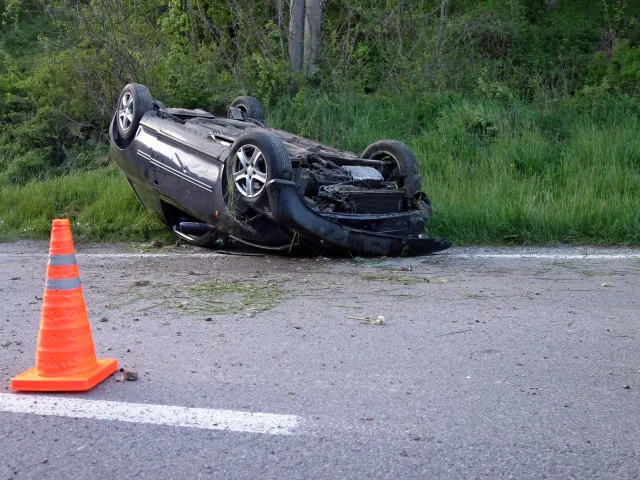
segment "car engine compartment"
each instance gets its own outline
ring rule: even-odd
[[[370,166],[348,165],[340,166],[329,160],[323,159],[319,154],[312,154],[300,163],[294,174],[294,179],[301,193],[310,207],[320,212],[333,212],[351,214],[383,214],[406,211],[409,207],[411,198],[407,195],[393,182],[385,181],[380,171]]]

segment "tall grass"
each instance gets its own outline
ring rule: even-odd
[[[291,100],[285,100],[267,110],[268,121],[274,125],[351,151],[360,152],[370,143],[381,138],[394,138],[409,145],[419,160],[425,188],[435,209],[429,233],[454,240],[459,244],[548,244],[561,242],[608,245],[640,245],[640,105],[634,100],[609,96],[536,105],[487,99],[464,98],[456,95],[336,96],[316,96],[303,93]],[[106,168],[28,183],[24,187],[0,185],[0,239],[29,238],[47,238],[52,217],[72,218],[75,236],[93,240],[144,240],[165,235],[165,229],[155,217],[143,209],[120,172],[112,165]]]
[[[157,218],[148,212],[141,206],[124,177],[114,165],[96,170],[31,182],[23,186],[4,186],[0,188],[0,240],[48,238],[51,226],[51,218],[71,218],[74,238],[93,240],[146,240],[164,235],[165,228]]]
[[[420,162],[424,188],[431,198],[435,210],[429,233],[454,239],[458,244],[546,244],[563,242],[608,245],[640,245],[640,126],[638,101],[610,96],[594,99],[576,99],[539,105],[452,96],[430,96],[422,94],[390,97],[376,97],[300,98],[277,105],[270,113],[271,123],[359,153],[370,143],[381,138],[393,138],[408,144]]]

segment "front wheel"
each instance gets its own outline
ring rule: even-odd
[[[266,185],[270,180],[278,178],[290,179],[292,174],[291,161],[288,152],[280,139],[276,136],[267,132],[249,132],[239,137],[233,144],[229,152],[226,162],[226,175],[229,203],[235,202],[239,206],[263,206],[268,204],[266,189]]]
[[[410,195],[417,193],[421,188],[421,179],[417,160],[408,146],[400,142],[393,140],[380,140],[368,146],[361,155],[362,158],[384,161],[381,171],[384,179],[388,181],[394,181]]]
[[[123,139],[128,140],[134,137],[141,119],[144,114],[148,111],[153,110],[153,100],[149,90],[145,85],[132,83],[124,87],[119,97],[116,115],[116,121],[118,133]]]

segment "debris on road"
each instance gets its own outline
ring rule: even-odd
[[[378,326],[382,325],[385,323],[385,319],[383,315],[379,315],[374,318],[375,317],[361,317],[351,316],[347,316],[345,317],[349,319],[360,320],[362,324],[370,324]]]
[[[114,379],[116,382],[131,381],[137,381],[138,379],[138,372],[128,371],[124,368],[120,368],[119,371],[114,374]]]
[[[251,317],[258,313],[274,308],[282,302],[290,291],[286,289],[279,283],[273,280],[261,281],[248,281],[215,279],[205,283],[186,286],[172,293],[173,302],[169,307],[174,308],[179,308],[189,313],[204,313],[210,315],[204,318],[209,319],[211,315],[230,314],[241,314]]]

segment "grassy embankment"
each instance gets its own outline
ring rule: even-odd
[[[146,240],[163,235],[163,225],[141,206],[127,182],[114,164],[104,168],[41,180],[33,181],[23,186],[0,186],[0,240],[35,239],[49,238],[51,218],[70,218],[72,222],[72,230],[76,239],[95,240]]]
[[[536,105],[513,102],[425,94],[420,96],[311,98],[302,96],[267,109],[268,120],[272,124],[357,153],[378,138],[395,138],[408,144],[421,162],[425,190],[431,197],[435,212],[430,230],[430,234],[454,239],[458,244],[549,244],[561,242],[608,245],[640,245],[640,106],[637,101],[599,95]],[[70,217],[76,237],[92,240],[146,240],[166,235],[162,224],[141,207],[122,175],[113,165],[106,168],[33,182],[21,187],[0,185],[0,239],[47,238],[51,217]]]

